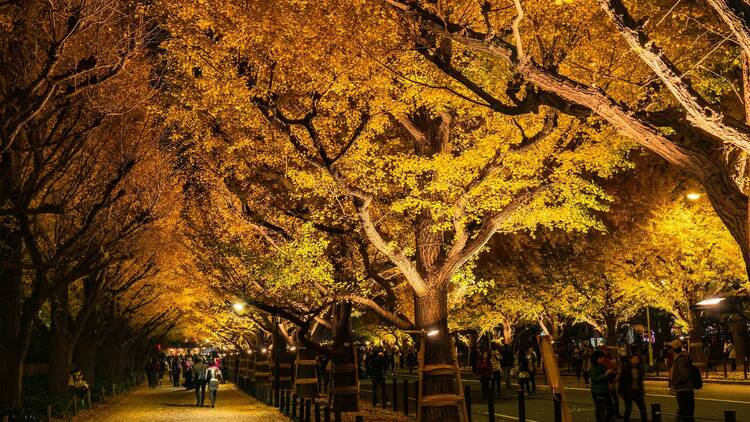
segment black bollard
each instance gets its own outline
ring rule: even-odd
[[[331,411],[331,410],[329,406],[325,406],[324,409],[323,415],[324,419],[324,422],[331,422],[331,417],[330,419]]]
[[[724,421],[727,422],[735,422],[737,421],[736,416],[736,412],[733,410],[725,410],[724,413]]]
[[[420,390],[419,389],[419,381],[417,380],[415,380],[414,384],[415,396],[415,400],[416,408],[418,408],[419,404],[419,399],[420,395],[419,394]]]
[[[519,389],[518,392],[518,421],[521,422],[525,422],[525,395],[523,389]]]
[[[652,421],[655,422],[661,422],[661,407],[659,403],[653,403],[655,404],[651,404],[651,409]]]
[[[472,418],[471,390],[469,385],[464,385],[463,387],[464,391],[464,395],[465,405],[467,409],[468,421],[471,422]]]
[[[554,396],[554,421],[557,422],[562,422],[562,397],[560,393],[555,393]]]
[[[386,381],[384,377],[381,384],[380,383],[381,394],[381,398],[382,402],[381,404],[383,409],[387,408],[386,391]]]
[[[285,394],[281,394],[279,404],[279,409],[283,411],[285,407],[285,402],[284,404],[285,398]]]
[[[488,422],[495,422],[495,412],[494,393],[494,389],[489,392],[487,399],[488,413]]]
[[[292,397],[292,410],[291,415],[292,419],[295,419],[297,416],[297,398],[296,394],[293,394]]]
[[[361,415],[357,415],[355,418],[355,422],[363,422],[363,416]]]
[[[403,412],[405,416],[409,416],[409,411],[408,390],[408,380],[404,379],[403,382]]]
[[[376,407],[377,405],[377,386],[374,379],[372,379],[371,390],[372,388],[372,392],[371,402],[373,407]]]
[[[334,410],[334,422],[341,422],[342,418],[341,417],[341,411],[337,410]]]
[[[397,379],[394,377],[392,380],[392,410],[396,413],[398,409],[397,398],[398,394],[397,393],[397,387],[398,387],[397,383]]]
[[[321,422],[320,408],[320,404],[316,402],[315,404],[314,402],[314,418],[315,422]]]
[[[309,398],[305,400],[305,410],[304,421],[306,422],[310,422],[311,420],[311,406],[312,402]]]
[[[285,413],[286,415],[290,415],[291,403],[291,391],[289,390],[287,390],[285,396]]]

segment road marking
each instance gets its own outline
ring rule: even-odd
[[[495,417],[496,416],[512,420],[519,420],[519,418],[511,415],[507,415],[498,413],[495,413]],[[525,420],[529,422],[541,422],[536,420],[527,418]],[[479,414],[485,415],[489,415],[489,413],[485,412],[483,412]]]

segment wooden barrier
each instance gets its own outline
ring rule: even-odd
[[[314,350],[300,347],[297,351],[297,355],[295,365],[294,392],[300,397],[305,398],[314,398],[318,396],[318,370],[317,372],[318,363],[315,358],[316,354]]]

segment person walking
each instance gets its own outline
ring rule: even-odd
[[[187,355],[182,363],[182,372],[185,379],[185,386],[187,390],[193,389],[192,374],[192,360],[190,356],[191,355]]]
[[[693,422],[695,406],[694,385],[692,363],[680,340],[674,340],[671,344],[674,354],[674,358],[670,372],[670,390],[676,397],[678,405],[679,422]]]
[[[481,389],[483,398],[487,399],[492,392],[491,385],[492,370],[492,366],[490,354],[487,350],[481,354],[479,361],[478,360],[476,367],[476,374],[480,380]]]
[[[582,373],[584,381],[585,386],[589,386],[589,375],[591,367],[591,355],[592,351],[590,346],[586,345],[583,349],[582,356]]]
[[[171,364],[171,375],[173,382],[173,387],[179,387],[180,376],[181,370],[181,363],[178,357],[173,357]]]
[[[513,353],[509,345],[505,344],[501,356],[501,362],[506,389],[510,390],[511,386],[511,370],[514,366],[514,358]]]
[[[206,371],[206,375],[205,377],[207,381],[208,387],[209,398],[211,402],[211,407],[214,408],[215,406],[219,385],[223,380],[222,372],[219,366],[219,360],[214,360],[211,364]]]
[[[378,351],[376,354],[374,351],[372,357],[368,359],[369,363],[369,375],[372,379],[373,397],[373,405],[377,404],[378,396],[383,401],[379,403],[388,403],[386,388],[385,387],[385,376],[388,365],[387,357],[383,351]]]
[[[207,381],[206,377],[207,373],[207,368],[203,356],[198,355],[193,358],[192,373],[192,379],[195,390],[196,406],[203,407]]]
[[[606,359],[604,352],[600,350],[596,350],[592,352],[590,359],[590,388],[596,411],[596,422],[610,422],[614,415],[609,386],[610,381],[615,378],[616,373],[605,365]]]
[[[637,348],[634,345],[631,356],[625,356],[621,358],[621,368],[618,383],[618,390],[624,401],[624,421],[629,422],[632,409],[632,403],[635,402],[639,409],[640,413],[641,422],[647,422],[647,414],[646,405],[644,400],[645,394],[644,382],[645,366],[644,361]]]
[[[491,362],[492,376],[492,380],[491,387],[496,391],[497,397],[500,397],[501,381],[501,375],[502,367],[501,363],[502,359],[500,351],[498,349],[498,345],[492,343],[492,348],[490,356]]]
[[[518,362],[517,369],[519,388],[520,391],[525,391],[528,396],[532,396],[532,392],[530,378],[530,370],[529,361],[526,354],[519,352],[517,362]]]
[[[536,383],[535,378],[537,369],[539,364],[537,355],[533,347],[529,347],[527,352],[526,357],[528,361],[529,371],[529,379],[531,387],[531,395],[535,394],[536,390]]]

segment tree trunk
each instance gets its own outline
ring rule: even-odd
[[[51,308],[51,328],[50,333],[51,339],[51,344],[49,357],[48,382],[48,391],[52,396],[62,395],[67,391],[68,377],[71,370],[70,352],[72,347],[69,325],[68,288],[64,287],[52,297],[50,302]]]
[[[616,347],[617,345],[617,320],[615,316],[608,314],[604,314],[605,324],[605,328],[606,332],[602,334],[604,334],[607,346]]]
[[[93,385],[96,378],[96,362],[98,345],[97,344],[98,339],[96,338],[97,334],[95,328],[96,325],[95,318],[90,318],[86,325],[83,335],[80,338],[76,347],[76,361],[81,371],[89,385]]]
[[[503,335],[503,339],[506,344],[511,345],[513,341],[514,337],[515,328],[511,323],[506,320],[505,319],[502,323]]]
[[[331,355],[331,369],[332,389],[331,396],[334,411],[347,412],[359,411],[359,376],[351,329],[351,318],[352,306],[351,302],[335,303],[332,308],[333,317],[332,319],[333,343]]]
[[[706,357],[704,352],[702,339],[703,333],[702,325],[698,314],[693,310],[689,310],[689,339],[688,348],[690,356],[694,364],[699,367],[705,368],[706,364]]]
[[[447,304],[448,292],[446,288],[430,290],[427,295],[416,298],[415,316],[417,327],[427,333],[438,333],[424,336],[424,350],[420,350],[420,357],[423,365],[453,365],[453,354],[451,336],[448,330],[448,308]],[[455,374],[441,375],[424,374],[421,387],[422,397],[440,394],[461,394],[457,387]],[[421,421],[459,421],[459,406],[425,406],[420,402]]]
[[[742,317],[733,316],[729,322],[729,327],[733,342],[737,367],[741,369],[747,354],[748,338],[747,327],[747,323]]]
[[[22,390],[23,364],[28,344],[23,345],[20,336],[22,320],[22,273],[20,268],[4,267],[5,264],[21,263],[22,240],[19,232],[4,225],[0,225],[0,239],[6,245],[0,249],[0,323],[0,377],[3,387],[0,391],[0,408],[20,409],[22,404]]]

